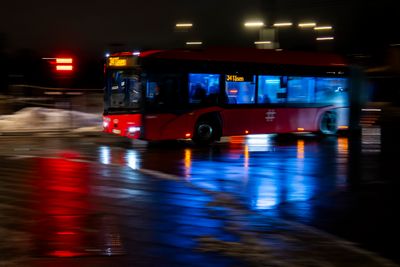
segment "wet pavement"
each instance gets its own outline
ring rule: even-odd
[[[2,170],[5,176],[11,172],[13,176],[2,178],[1,227],[3,234],[1,249],[1,263],[5,266],[51,266],[63,264],[68,266],[110,266],[197,266],[204,264],[211,266],[230,266],[231,261],[218,255],[204,255],[195,249],[195,237],[220,234],[225,235],[218,229],[223,224],[222,220],[210,218],[204,205],[211,200],[209,196],[175,181],[161,180],[132,171],[129,167],[119,166],[109,166],[87,162],[71,151],[49,157],[40,157],[20,159],[0,159],[4,164]]]
[[[179,142],[146,145],[138,142],[132,144],[117,137],[106,136],[86,137],[73,136],[29,137],[0,137],[0,236],[0,266],[231,266],[397,266],[395,262],[400,263],[397,243],[400,225],[396,215],[399,190],[396,171],[399,161],[395,139],[382,139],[384,134],[394,129],[367,127],[355,140],[345,136],[321,138],[312,135],[235,137],[210,147],[202,148]]]

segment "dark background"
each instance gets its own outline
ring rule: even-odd
[[[76,57],[75,81],[68,86],[89,87],[102,87],[102,61],[105,53],[123,50],[137,50],[183,47],[186,41],[201,40],[204,46],[254,46],[253,42],[258,39],[258,30],[246,29],[243,25],[245,21],[252,19],[261,19],[268,25],[284,20],[292,21],[296,26],[299,22],[309,20],[316,21],[318,25],[333,25],[334,41],[317,44],[315,40],[316,34],[313,30],[301,30],[295,27],[277,32],[281,48],[291,50],[319,50],[339,53],[347,57],[349,61],[370,68],[389,64],[396,65],[398,53],[393,54],[400,42],[400,34],[397,8],[394,0],[368,1],[322,0],[245,0],[216,1],[212,0],[192,1],[182,0],[160,1],[151,0],[143,1],[121,0],[53,1],[49,0],[29,1],[2,1],[0,21],[0,48],[2,84],[19,83],[54,83],[54,75],[44,71],[49,66],[43,65],[41,57],[53,57],[59,55],[72,55]],[[193,22],[193,28],[185,32],[174,30],[175,22]]]

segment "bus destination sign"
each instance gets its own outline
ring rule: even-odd
[[[135,66],[136,60],[132,57],[126,57],[112,56],[108,58],[108,66],[113,68],[117,68],[131,67]]]
[[[252,77],[247,76],[243,75],[226,75],[226,82],[245,82],[252,81]]]

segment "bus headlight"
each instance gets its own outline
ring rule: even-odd
[[[140,132],[140,127],[134,126],[132,126],[128,128],[128,132],[131,134],[138,132]]]
[[[108,117],[103,117],[103,127],[104,129],[108,128],[109,124],[111,119]]]

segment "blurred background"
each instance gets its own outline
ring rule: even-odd
[[[111,2],[102,0],[96,1],[58,1],[42,0],[34,2],[26,1],[7,1],[2,4],[2,15],[0,19],[0,95],[44,96],[46,89],[34,87],[94,89],[103,89],[103,56],[114,51],[174,48],[179,47],[235,46],[267,48],[289,50],[328,51],[341,54],[347,58],[349,62],[364,68],[372,83],[375,101],[399,103],[399,91],[396,87],[400,71],[400,32],[395,29],[399,23],[396,16],[395,1],[387,0],[380,1],[308,0],[300,1],[288,0],[210,1],[187,1],[175,0],[166,2],[154,1],[135,1],[119,0]],[[54,61],[55,57],[73,57],[73,70],[69,72],[54,72]],[[7,107],[2,107],[0,113],[8,112]],[[91,90],[81,91],[87,93]]]
[[[199,253],[195,239],[232,231],[231,222],[255,227],[254,236],[267,235],[281,237],[284,242],[297,239],[304,242],[284,247],[294,249],[294,256],[278,251],[285,246],[271,243],[282,259],[310,259],[325,248],[330,258],[320,266],[364,266],[358,248],[351,251],[335,250],[340,242],[314,242],[316,234],[304,233],[293,239],[294,231],[277,218],[303,223],[357,243],[399,263],[398,242],[400,237],[398,213],[399,184],[398,180],[400,101],[400,26],[397,3],[393,0],[217,0],[190,1],[186,0],[155,1],[121,0],[17,1],[3,0],[1,5],[0,26],[0,158],[3,176],[0,180],[0,232],[7,236],[0,244],[0,266],[3,259],[15,264],[6,266],[29,266],[19,262],[32,249],[38,266],[55,266],[55,260],[42,265],[50,257],[103,256],[117,255],[117,258],[81,258],[73,262],[62,262],[61,266],[109,266],[107,260],[121,266],[204,266],[204,258],[194,254]],[[307,135],[233,137],[215,146],[200,148],[186,144],[172,143],[145,147],[141,142],[133,144],[105,135],[78,137],[74,135],[47,135],[48,131],[73,130],[102,132],[104,58],[115,51],[141,51],[149,49],[185,48],[196,49],[215,47],[255,47],[260,49],[293,50],[335,53],[344,56],[349,63],[362,69],[369,82],[369,102],[361,117],[362,131],[357,138],[341,136],[326,139]],[[243,250],[254,256],[253,242],[244,245]],[[258,220],[251,215],[244,220],[250,210],[265,215]],[[379,264],[373,265],[367,253],[362,254],[369,266],[395,266]],[[180,257],[180,264],[168,265],[164,261]],[[215,266],[234,266],[220,263],[208,255]],[[6,131],[22,131],[26,135],[16,136]],[[35,130],[44,130],[38,136],[30,133]],[[122,264],[124,252],[129,264]],[[266,243],[260,241],[259,247],[264,248]],[[195,186],[186,189],[186,182]],[[209,205],[209,198],[218,200]],[[266,256],[270,251],[259,250]],[[306,266],[317,266],[316,261]]]

